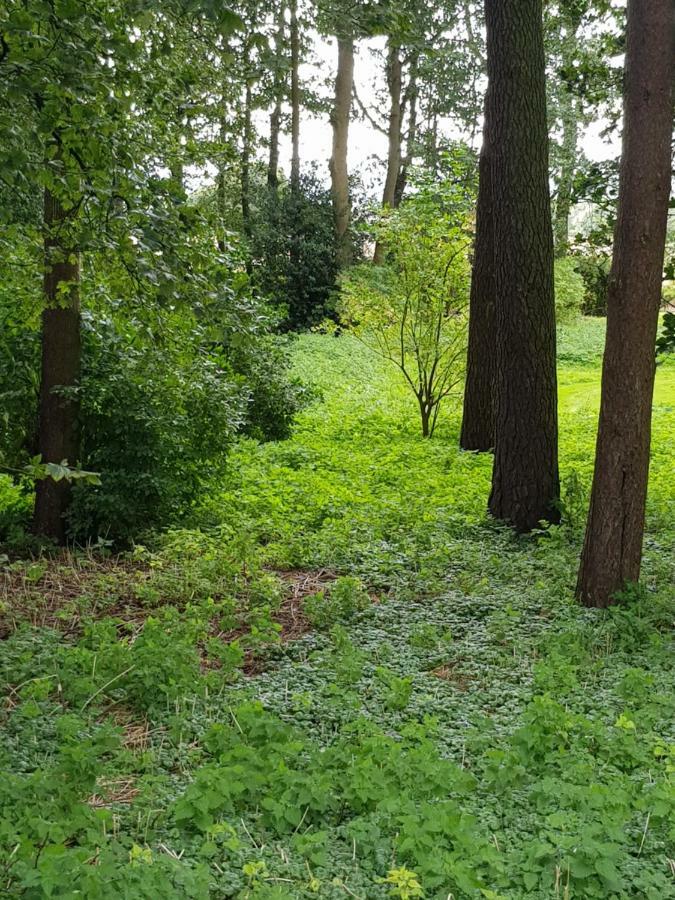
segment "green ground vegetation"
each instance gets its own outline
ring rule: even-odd
[[[608,611],[582,609],[572,599],[592,470],[604,321],[576,320],[561,329],[559,353],[563,525],[518,538],[486,517],[491,459],[457,451],[460,406],[448,400],[432,441],[420,438],[414,399],[394,369],[350,336],[304,335],[295,345],[294,366],[304,381],[317,386],[323,397],[302,413],[291,439],[263,444],[239,437],[226,469],[186,527],[150,537],[121,558],[94,552],[3,562],[0,661],[1,690],[0,895],[9,897],[164,898],[460,898],[658,900],[675,896],[675,711],[672,656],[674,541],[673,489],[675,362],[667,360],[658,368],[643,581]]]

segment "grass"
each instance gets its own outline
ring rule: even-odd
[[[228,470],[186,528],[153,538],[125,559],[87,558],[16,562],[5,568],[0,678],[4,684],[2,767],[8,774],[0,786],[0,891],[11,897],[92,897],[381,898],[675,898],[675,710],[672,659],[674,364],[658,367],[643,583],[607,613],[580,609],[572,595],[593,460],[603,322],[586,320],[565,327],[560,340],[560,423],[565,525],[518,538],[485,517],[491,459],[458,451],[459,408],[448,405],[432,442],[420,439],[413,399],[391,370],[350,337],[303,336],[295,352],[297,372],[323,390],[323,400],[302,415],[292,440],[276,444],[239,443]]]

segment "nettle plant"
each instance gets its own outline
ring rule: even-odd
[[[352,268],[341,278],[341,320],[369,347],[397,367],[417,399],[423,437],[433,436],[442,402],[460,387],[463,380],[466,350],[470,272],[468,257],[470,239],[463,200],[453,192],[424,186],[397,210],[383,213],[376,227],[377,237],[386,247],[386,261],[384,266],[363,265]]]

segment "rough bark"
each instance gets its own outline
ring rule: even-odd
[[[479,186],[477,204],[469,315],[469,330],[466,377],[460,445],[463,450],[486,452],[493,449],[495,433],[495,379],[496,321],[494,265],[494,245],[490,146],[490,93],[488,89],[484,105],[483,141],[479,162]]]
[[[495,456],[489,508],[492,515],[526,532],[543,520],[558,520],[559,479],[557,453],[556,338],[553,281],[553,247],[548,176],[548,146],[541,0],[485,0],[489,78],[492,94],[491,160],[495,254],[496,326]]]
[[[81,350],[79,295],[79,263],[76,251],[62,242],[70,214],[49,190],[44,191],[44,234],[45,270],[43,285],[45,307],[42,314],[42,355],[39,403],[38,448],[43,462],[77,464],[79,451],[78,418],[78,403],[73,395],[64,396],[60,389],[75,387],[79,378]],[[48,478],[37,483],[33,525],[35,533],[62,543],[66,541],[66,524],[64,519],[70,500],[71,489],[68,481]]]
[[[651,409],[655,371],[655,347],[670,188],[670,160],[673,113],[673,83],[675,55],[672,0],[629,0],[627,17],[623,139],[618,210],[608,294],[607,334],[603,364],[600,416],[591,500],[576,594],[585,605],[603,607],[612,603],[615,595],[627,582],[637,582],[640,572],[650,448]]]
[[[354,57],[354,47],[352,38],[340,37],[338,41],[338,62],[335,86],[335,96],[331,119],[333,137],[330,167],[338,262],[341,267],[347,266],[351,261],[351,245],[349,237],[349,227],[351,216],[347,154],[353,85]]]
[[[384,209],[394,207],[395,201],[396,186],[401,166],[401,160],[402,104],[401,100],[402,86],[402,65],[399,46],[389,40],[387,63],[387,81],[390,99],[390,105],[388,121],[388,148],[387,169],[383,194],[382,205]],[[374,253],[373,261],[375,265],[380,265],[384,262],[385,248],[381,241],[377,241]]]
[[[299,26],[297,12],[297,0],[290,0],[290,37],[291,59],[291,141],[292,145],[291,168],[291,193],[297,196],[300,185],[300,86],[299,78],[300,46]]]

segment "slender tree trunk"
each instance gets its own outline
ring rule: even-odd
[[[402,113],[401,93],[402,89],[402,65],[400,55],[400,48],[390,39],[388,48],[387,69],[387,80],[390,98],[390,106],[388,128],[388,154],[387,169],[382,202],[383,208],[394,207],[396,186],[401,166],[401,147]],[[381,241],[377,241],[373,259],[374,265],[380,265],[384,262],[385,249]]]
[[[292,148],[291,171],[291,190],[293,195],[298,196],[300,185],[300,155],[299,151],[300,141],[300,84],[299,80],[300,48],[299,26],[297,12],[297,0],[290,0],[290,35],[291,57],[291,136]]]
[[[403,197],[407,184],[409,170],[413,161],[417,131],[417,111],[418,89],[417,79],[418,57],[416,53],[411,61],[408,87],[406,92],[407,96],[408,116],[408,125],[406,137],[406,151],[401,163],[399,172],[397,177],[394,195],[394,207],[398,208]]]
[[[330,167],[338,262],[341,268],[347,266],[351,261],[351,244],[349,236],[349,227],[351,216],[347,153],[348,155],[348,139],[352,98],[354,62],[354,47],[352,38],[339,37],[338,42],[338,63],[336,76],[334,105],[331,118],[333,137]]]
[[[563,107],[562,111],[563,131],[562,164],[558,186],[555,207],[554,236],[555,256],[560,259],[567,254],[569,247],[569,219],[571,206],[574,176],[576,165],[578,134],[577,109],[574,96],[566,90],[561,101]]]
[[[243,232],[247,239],[251,238],[252,234],[250,200],[250,163],[252,147],[252,88],[248,78],[245,89],[244,110],[243,139],[241,158],[241,204]]]
[[[486,0],[488,75],[492,93],[491,156],[494,225],[497,351],[496,368],[495,458],[489,507],[492,515],[525,532],[535,527],[541,520],[558,521],[559,486],[557,451],[556,341],[553,278],[553,248],[548,177],[548,153],[542,13],[542,0]]]
[[[594,476],[588,520],[576,592],[584,605],[604,607],[612,603],[615,593],[627,583],[639,580],[649,467],[651,412],[655,370],[655,347],[670,188],[670,160],[673,117],[673,83],[675,55],[672,0],[628,0],[623,139],[618,210],[608,294],[607,334],[603,364],[601,401]]]
[[[276,68],[274,74],[274,104],[270,119],[270,134],[269,157],[267,177],[267,184],[271,191],[277,192],[279,181],[278,173],[279,165],[279,141],[281,125],[282,106],[284,90],[284,79],[281,63],[284,54],[285,4],[279,3],[277,31],[275,42],[276,60]]]
[[[63,237],[70,215],[50,191],[44,190],[45,271],[43,288],[45,306],[42,316],[42,360],[39,405],[38,447],[43,462],[77,464],[79,455],[78,402],[73,395],[63,397],[60,388],[74,388],[79,378],[81,351],[79,293],[79,261],[75,250],[63,245]],[[48,477],[37,484],[33,526],[36,533],[64,544],[66,537],[65,515],[70,501],[70,484],[64,480],[57,482]]]
[[[489,451],[494,448],[495,430],[496,329],[496,307],[494,269],[494,244],[490,138],[492,112],[490,106],[490,89],[485,95],[484,110],[483,141],[479,162],[479,187],[476,214],[476,225],[470,298],[467,365],[460,447],[470,451]]]
[[[226,167],[225,158],[225,147],[227,139],[227,123],[225,91],[221,98],[221,109],[219,133],[219,140],[221,147],[217,161],[218,174],[216,188],[216,194],[217,214],[219,222],[219,231],[217,241],[218,248],[221,253],[225,251],[227,231],[226,227],[227,207]]]

